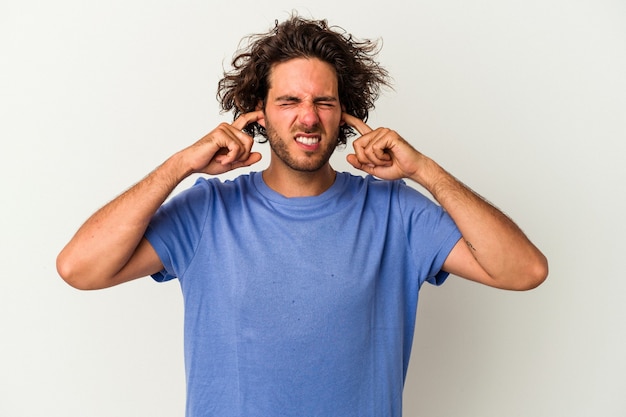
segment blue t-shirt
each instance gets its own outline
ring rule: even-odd
[[[402,392],[412,343],[419,288],[424,281],[439,285],[447,276],[441,265],[461,235],[452,220],[439,206],[401,181],[384,181],[339,172],[333,186],[318,197],[286,198],[267,187],[260,173],[251,173],[230,181],[200,178],[194,186],[176,196],[158,210],[145,234],[164,264],[164,270],[153,276],[158,282],[178,277],[184,298],[185,320],[184,327],[188,417],[246,417],[303,416],[372,417],[401,416]]]

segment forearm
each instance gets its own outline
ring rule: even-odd
[[[94,213],[79,229],[57,258],[57,268],[63,279],[73,286],[81,288],[96,288],[108,286],[107,280],[111,280],[126,264],[134,253],[146,230],[152,216],[174,189],[189,173],[180,162],[181,158],[176,154],[131,188]]]
[[[262,110],[241,115],[232,124],[222,123],[212,131],[190,146],[175,154],[140,182],[105,206],[88,219],[57,257],[57,271],[69,284],[82,289],[102,288],[114,285],[158,271],[162,264],[150,244],[142,240],[152,216],[180,182],[193,172],[217,175],[240,167],[252,165],[261,159],[260,153],[251,151],[254,139],[242,131],[245,126],[264,118]]]
[[[461,232],[464,240],[472,255],[497,287],[513,289],[532,288],[544,280],[547,273],[547,260],[510,218],[460,182],[429,158],[424,157],[423,167],[410,178],[425,187],[450,215]]]
[[[343,114],[343,121],[363,135],[352,143],[355,153],[347,156],[348,162],[356,168],[383,179],[392,180],[403,178],[411,179],[427,189],[452,218],[461,232],[467,246],[457,244],[448,255],[444,265],[445,270],[469,279],[499,288],[514,289],[530,289],[540,284],[547,275],[547,261],[541,252],[529,241],[521,230],[508,217],[461,183],[432,160],[420,153],[394,131],[386,128],[372,129],[361,120],[348,114]]]

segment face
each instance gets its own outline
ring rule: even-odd
[[[265,118],[260,122],[266,129],[272,153],[272,163],[282,165],[294,170],[306,172],[316,172],[327,164],[337,144],[342,111],[338,95],[337,77],[333,67],[329,64],[318,59],[296,58],[273,66],[269,79],[269,88],[265,106]]]

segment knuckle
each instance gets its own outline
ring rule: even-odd
[[[246,133],[242,132],[243,136],[242,135],[242,139],[245,145],[250,146],[254,143],[254,139]]]

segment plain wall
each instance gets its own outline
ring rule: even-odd
[[[231,116],[219,114],[215,94],[217,82],[243,35],[264,31],[295,8],[303,15],[326,19],[361,38],[383,38],[380,60],[394,77],[394,90],[385,90],[368,123],[395,129],[421,150],[510,215],[550,259],[549,281],[534,291],[519,293],[496,290],[453,277],[442,287],[423,287],[410,372],[405,391],[405,415],[437,417],[582,416],[622,417],[626,415],[626,280],[620,266],[625,254],[626,52],[626,3],[620,0],[550,0],[314,1],[241,2],[114,0],[104,2],[4,0],[0,3],[0,178],[2,189],[0,250],[3,274],[0,284],[0,417],[182,416],[185,396],[182,345],[182,302],[178,283],[157,284],[148,278],[99,292],[81,292],[68,287],[55,272],[55,256],[87,216],[137,181],[174,152],[190,144]],[[343,150],[332,159],[337,170],[348,170]],[[266,153],[268,145],[254,145]]]

